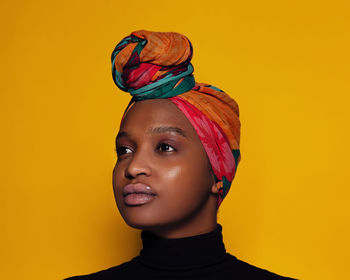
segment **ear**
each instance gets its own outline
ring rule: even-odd
[[[215,181],[211,188],[211,192],[214,194],[218,194],[219,190],[222,186],[222,182],[220,181],[216,182]]]

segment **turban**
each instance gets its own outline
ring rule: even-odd
[[[208,156],[219,191],[217,203],[217,209],[229,190],[235,175],[241,157],[239,148],[240,138],[240,131],[239,108],[235,100],[223,91],[208,84],[195,82],[193,75],[193,67],[190,62],[192,57],[193,51],[192,45],[188,38],[181,34],[173,32],[153,32],[141,30],[132,33],[119,42],[112,53],[112,74],[114,82],[121,90],[129,92],[132,98],[124,113],[122,120],[130,107],[135,101],[150,99],[166,98],[172,101],[184,114],[193,126],[199,137]]]

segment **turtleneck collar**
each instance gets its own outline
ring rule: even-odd
[[[223,242],[222,233],[222,226],[218,223],[215,230],[207,233],[188,237],[168,239],[159,236],[149,231],[143,230],[141,233],[143,247],[140,252],[139,261],[146,265],[158,268],[169,269],[185,269],[210,265],[222,261],[226,255],[226,250]]]

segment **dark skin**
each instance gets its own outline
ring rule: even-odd
[[[217,195],[218,191],[206,152],[195,130],[184,114],[169,99],[154,99],[150,100],[137,101],[128,111],[121,125],[116,141],[116,147],[118,159],[113,171],[113,189],[118,208],[123,218],[128,225],[135,228],[149,230],[164,238],[178,238],[191,236],[209,232],[216,228],[217,220]],[[150,186],[156,194],[150,202],[142,205],[130,206],[125,203],[123,196],[123,187],[131,183],[142,183]],[[166,129],[150,130],[158,127],[174,127],[178,129]]]

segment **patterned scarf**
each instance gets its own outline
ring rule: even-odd
[[[129,92],[132,98],[124,113],[122,121],[133,102],[147,99],[168,98],[183,112],[196,131],[209,158],[219,190],[217,208],[219,207],[229,190],[235,175],[241,156],[239,148],[240,138],[239,106],[231,97],[221,90],[211,85],[195,82],[193,75],[193,67],[190,62],[193,54],[192,44],[186,36],[173,32],[153,32],[141,30],[133,32],[118,43],[112,54],[112,74],[114,82],[121,90]]]

